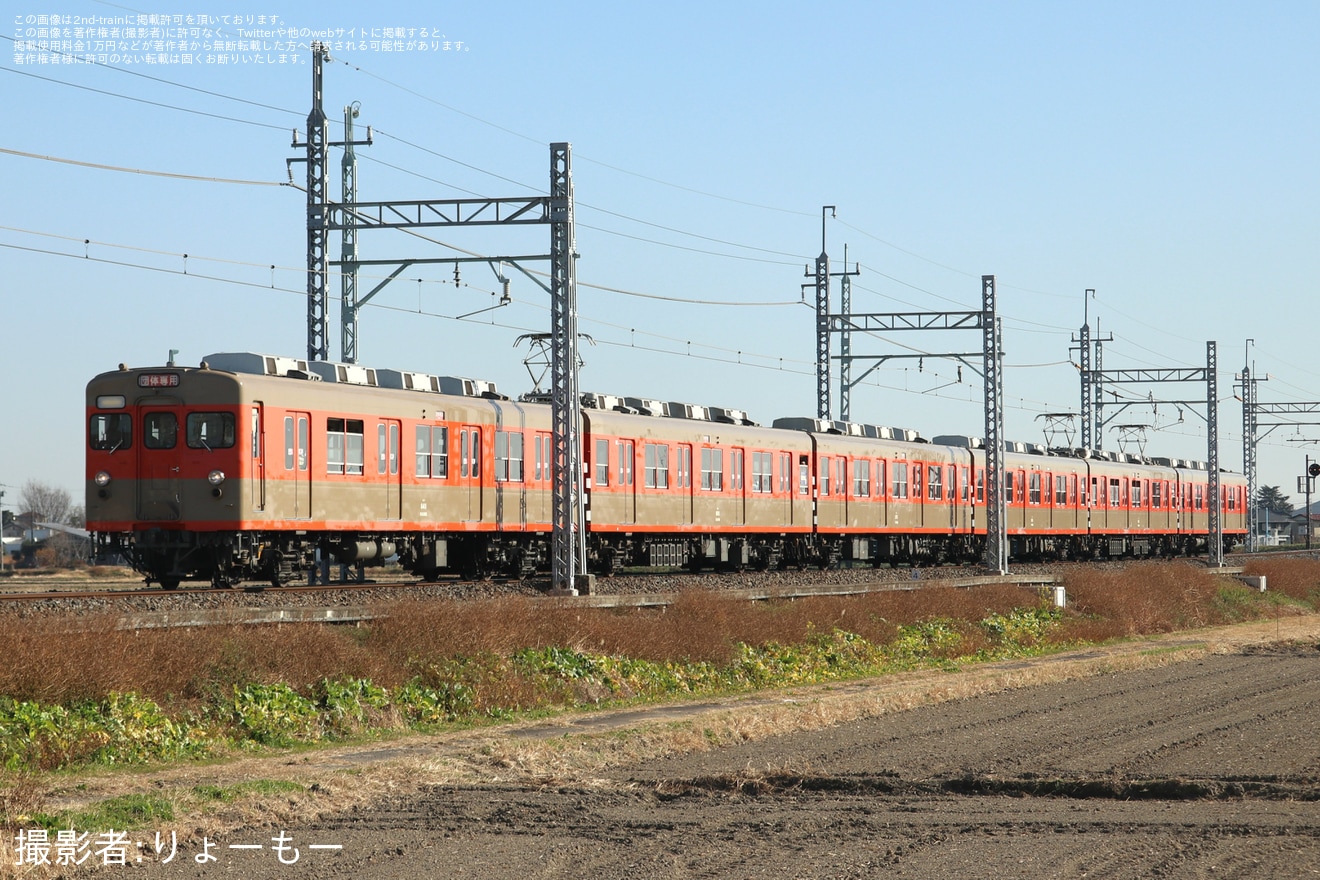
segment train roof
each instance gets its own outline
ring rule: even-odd
[[[354,364],[326,361],[314,361],[249,352],[221,352],[205,356],[202,363],[211,369],[237,373],[280,377],[342,384],[410,390],[457,396],[503,399],[493,381],[462,377],[433,375],[419,372],[372,368]]]

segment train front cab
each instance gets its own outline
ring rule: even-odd
[[[174,367],[103,374],[89,383],[87,398],[86,513],[88,526],[107,550],[121,551],[149,578],[171,587],[196,570],[196,561],[186,559],[196,551],[199,533],[233,530],[242,509],[243,480],[250,477],[240,440],[236,384],[232,378]]]

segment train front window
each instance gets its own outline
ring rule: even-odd
[[[98,413],[91,416],[89,424],[89,444],[91,449],[99,451],[114,452],[118,450],[130,448],[132,436],[132,419],[129,413]]]
[[[171,449],[175,447],[177,442],[177,419],[173,412],[153,412],[145,415],[143,422],[143,443],[146,448],[155,449]]]
[[[235,443],[235,419],[232,413],[206,412],[189,413],[186,419],[186,441],[189,448],[212,450],[222,448],[232,448]]]

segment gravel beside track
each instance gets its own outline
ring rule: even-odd
[[[0,615],[123,613],[137,611],[164,611],[186,609],[367,606],[404,600],[483,599],[510,596],[544,597],[549,582],[542,578],[519,582],[492,581],[420,583],[408,576],[384,576],[375,584],[332,586],[322,588],[197,590],[164,591],[157,587],[142,589],[140,579],[27,578],[0,584],[0,593],[69,592],[71,597],[0,601]],[[675,594],[690,590],[745,590],[784,591],[813,586],[860,586],[874,584],[916,588],[944,581],[984,576],[985,570],[975,566],[910,569],[859,568],[855,569],[690,574],[684,571],[640,573],[596,579],[596,595]],[[1058,565],[1013,566],[1013,574],[1054,574]],[[100,591],[106,595],[85,595]]]

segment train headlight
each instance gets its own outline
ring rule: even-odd
[[[98,471],[94,477],[94,483],[99,487],[106,487],[111,481],[111,475],[106,471]]]
[[[223,471],[217,469],[210,472],[207,478],[209,483],[214,486],[220,486],[225,480],[225,475]]]

